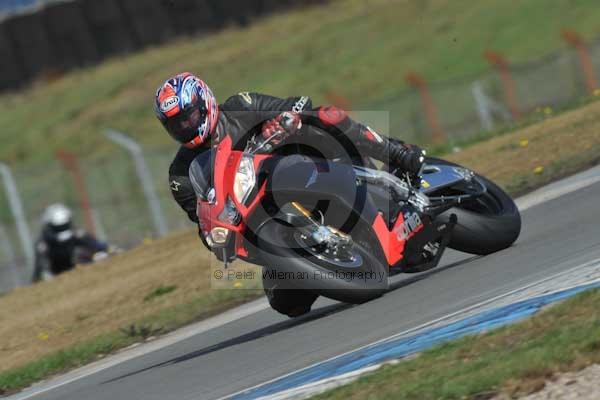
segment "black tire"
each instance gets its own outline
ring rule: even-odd
[[[519,237],[521,229],[521,218],[520,213],[514,201],[505,191],[488,179],[480,175],[476,175],[475,179],[486,186],[487,192],[474,204],[467,204],[463,207],[454,207],[437,218],[447,220],[451,214],[455,214],[458,221],[452,235],[449,247],[459,251],[479,255],[487,255],[510,247]],[[428,159],[427,164],[459,165],[443,160],[437,159]]]
[[[258,234],[258,243],[262,257],[269,269],[275,270],[281,274],[299,277],[301,279],[287,279],[287,290],[306,290],[336,300],[348,303],[357,304],[363,303],[383,295],[388,288],[388,267],[382,263],[382,251],[363,229],[357,229],[358,234],[353,234],[354,244],[353,250],[360,255],[360,264],[349,268],[345,268],[331,264],[312,255],[304,250],[294,239],[295,228],[274,219],[266,223],[260,230]],[[351,276],[356,278],[346,279],[334,279],[338,276]],[[358,273],[363,277],[368,276],[373,279],[358,279]],[[333,278],[322,278],[333,273]]]
[[[310,312],[312,306],[318,297],[318,294],[309,290],[297,289],[289,286],[286,282],[279,279],[273,278],[275,273],[274,269],[268,268],[264,268],[262,276],[263,287],[266,296],[272,308],[280,313],[292,318],[300,316]]]

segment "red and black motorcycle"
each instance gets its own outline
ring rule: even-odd
[[[324,159],[304,151],[301,145],[282,146],[288,150],[274,151],[271,140],[256,134],[243,149],[237,148],[229,137],[223,139],[214,152],[214,186],[204,200],[199,200],[197,209],[202,233],[217,258],[227,264],[237,258],[265,267],[263,279],[284,282],[287,287],[301,290],[349,303],[361,303],[382,295],[388,288],[388,276],[403,272],[420,272],[436,267],[446,247],[480,255],[489,254],[511,246],[519,235],[521,226],[520,214],[512,199],[497,185],[465,168],[442,160],[430,158],[417,177],[383,166],[379,168],[364,158]],[[192,182],[196,182],[195,174],[203,173],[193,164],[190,170]]]

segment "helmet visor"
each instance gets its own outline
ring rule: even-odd
[[[200,128],[206,123],[207,111],[201,107],[196,106],[194,107],[190,107],[170,118],[165,122],[165,126],[171,137],[183,144],[188,143],[200,135]]]
[[[47,225],[45,235],[53,240],[57,242],[64,242],[70,240],[74,235],[74,234],[71,222],[67,222],[59,225],[50,223]]]

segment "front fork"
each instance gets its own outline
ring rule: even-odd
[[[298,229],[306,240],[317,246],[327,246],[332,248],[332,250],[351,247],[353,243],[350,235],[344,233],[333,227],[324,225],[323,217],[319,223],[310,211],[297,202],[292,202],[282,208],[281,213],[287,215],[286,221]]]

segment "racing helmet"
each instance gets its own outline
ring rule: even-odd
[[[164,83],[157,91],[155,99],[155,113],[171,137],[189,148],[195,148],[206,142],[214,132],[218,121],[219,108],[215,97],[206,83],[191,73],[186,72],[177,75]]]
[[[43,214],[42,219],[46,233],[59,242],[64,242],[70,240],[74,235],[72,223],[72,213],[70,209],[62,204],[59,203],[48,206]]]

